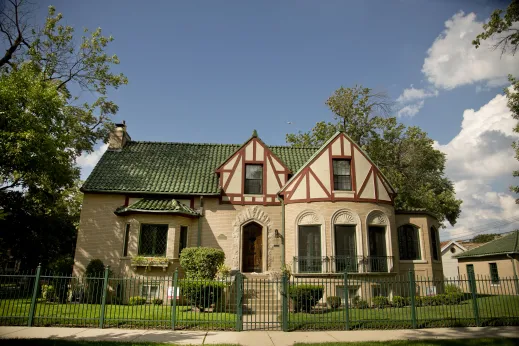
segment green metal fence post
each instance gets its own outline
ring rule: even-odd
[[[347,272],[344,272],[344,290],[343,288],[345,303],[345,330],[349,330],[349,302],[348,304],[349,300],[348,279],[348,275]]]
[[[473,271],[469,271],[468,273],[469,285],[471,293],[473,305],[474,315],[476,326],[480,326],[480,322],[478,305],[477,300],[477,291],[475,275]]]
[[[288,294],[289,296],[288,287],[288,280],[289,280],[288,276],[286,272],[284,272],[282,278],[282,330],[285,332],[289,331],[288,330]]]
[[[237,292],[236,297],[236,308],[237,312],[236,321],[236,331],[242,331],[243,329],[243,308],[242,304],[243,296],[243,277],[242,275],[239,271],[236,275],[236,288]]]
[[[33,289],[33,293],[32,297],[31,302],[28,319],[28,326],[30,327],[32,326],[34,317],[37,298],[38,293],[39,289],[39,284],[41,272],[41,262],[37,267],[36,271],[35,280]]]
[[[109,270],[109,266],[106,266],[105,268],[103,284],[101,307],[99,323],[99,328],[103,328],[105,319],[105,313],[106,303],[108,284]]]
[[[416,285],[414,272],[411,269],[408,274],[409,280],[410,297],[411,311],[411,316],[412,328],[415,329],[417,328],[416,306]]]
[[[172,330],[175,330],[176,320],[176,303],[177,295],[176,295],[178,283],[178,268],[177,268],[174,273],[173,280],[173,291],[172,296],[173,294],[172,301],[172,305],[171,303],[172,309],[172,316],[171,318]]]

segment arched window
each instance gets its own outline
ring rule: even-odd
[[[315,212],[308,211],[302,213],[298,218],[297,222],[298,256],[295,258],[296,272],[301,273],[319,273],[323,271],[322,235],[321,232],[322,222]]]
[[[349,210],[343,209],[338,211],[333,215],[332,219],[334,247],[334,257],[332,261],[333,271],[336,272],[358,272],[359,270],[358,266],[359,260],[357,252],[358,245],[357,242],[357,230],[360,234],[360,220],[356,214]]]
[[[399,246],[400,260],[420,260],[421,257],[419,231],[418,227],[408,224],[402,226],[398,228],[398,236]]]

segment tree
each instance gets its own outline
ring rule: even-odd
[[[519,0],[512,0],[503,16],[503,10],[497,9],[493,12],[488,23],[483,25],[484,32],[477,36],[473,43],[476,48],[479,48],[482,40],[495,39],[494,49],[501,47],[501,54],[509,53],[515,55],[519,46]],[[508,79],[511,85],[503,90],[508,98],[507,104],[512,113],[512,117],[518,121],[513,131],[519,134],[519,80],[511,75],[508,75]],[[519,161],[519,141],[514,141],[512,146],[515,151],[515,158]],[[519,193],[519,186],[511,186],[510,189],[512,192]],[[513,177],[519,177],[519,170],[513,172]],[[519,203],[519,199],[516,199],[516,203]]]
[[[499,234],[479,234],[472,239],[470,240],[474,243],[486,243],[498,238],[502,236]]]
[[[395,208],[400,209],[422,208],[434,213],[442,223],[446,220],[454,225],[460,213],[461,200],[456,199],[453,184],[445,175],[444,171],[446,159],[444,154],[433,148],[433,141],[419,127],[408,127],[398,122],[396,118],[379,115],[373,111],[381,101],[388,112],[390,108],[385,107],[391,103],[382,100],[370,99],[371,89],[357,86],[352,89],[339,88],[326,102],[334,114],[335,123],[319,122],[309,133],[287,134],[287,142],[295,146],[320,146],[337,131],[343,131],[347,134],[363,148],[386,176],[398,192],[395,201]],[[352,102],[349,95],[354,95],[359,102]]]
[[[127,78],[123,74],[111,72],[113,67],[119,63],[118,57],[105,52],[113,37],[103,36],[100,27],[94,31],[84,29],[83,36],[78,37],[71,26],[61,24],[63,16],[50,6],[44,26],[39,27],[29,21],[33,14],[32,4],[24,0],[6,0],[0,2],[0,37],[8,47],[0,58],[0,153],[0,210],[2,211],[0,253],[16,254],[28,266],[33,266],[39,261],[48,262],[60,256],[73,256],[81,196],[78,189],[79,170],[75,160],[83,153],[92,151],[96,142],[101,140],[106,141],[108,133],[113,126],[111,118],[119,108],[108,97],[109,91],[127,83]],[[84,89],[94,96],[94,102],[83,102],[80,96]]]

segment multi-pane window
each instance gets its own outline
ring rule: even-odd
[[[432,255],[434,260],[439,260],[440,255],[439,253],[440,249],[439,248],[438,233],[436,229],[437,228],[431,227],[430,229],[431,249]]]
[[[400,260],[417,260],[421,259],[419,232],[418,228],[412,225],[402,225],[398,230],[398,236],[400,255]]]
[[[141,296],[145,298],[149,301],[153,299],[154,298],[158,298],[159,296],[159,285],[143,285],[141,289]]]
[[[336,272],[358,272],[358,261],[356,255],[356,225],[335,225],[335,250],[336,256],[335,260]]]
[[[128,246],[129,240],[130,224],[126,224],[124,238],[123,253],[123,257],[129,256],[128,255]]]
[[[321,235],[320,226],[299,226],[298,253],[299,272],[322,272],[321,244]]]
[[[141,228],[139,246],[139,255],[148,256],[157,256],[157,257],[166,255],[167,240],[168,230],[168,225],[154,224],[142,224]]]
[[[263,166],[260,164],[246,164],[245,167],[245,194],[263,194]]]
[[[497,265],[497,263],[489,263],[489,265],[491,280],[492,284],[499,284],[500,281],[499,276]]]
[[[334,190],[345,191],[351,191],[352,189],[351,177],[350,160],[342,159],[333,159],[333,170],[334,186]]]
[[[183,249],[187,247],[187,244],[188,230],[187,226],[181,226],[180,229],[179,251],[179,255],[180,255]]]

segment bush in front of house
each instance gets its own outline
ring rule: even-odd
[[[130,298],[128,301],[128,305],[132,306],[139,305],[144,305],[146,302],[146,298],[141,296],[132,296],[134,297],[130,297]]]
[[[204,247],[194,247],[192,248],[187,248],[183,249],[180,258],[180,264],[184,270],[187,278],[190,279],[206,279],[210,280],[214,279],[219,267],[224,264],[225,254],[222,250]]]
[[[155,305],[159,306],[163,304],[163,299],[159,298],[154,298],[152,301],[153,305]]]
[[[41,287],[41,291],[42,297],[45,301],[50,302],[51,302],[55,301],[56,297],[56,291],[54,286],[52,285],[42,285]]]
[[[328,296],[326,299],[327,303],[330,308],[335,309],[339,308],[341,305],[341,298],[337,296]]]
[[[104,275],[105,267],[104,263],[99,259],[92,259],[87,266],[85,273],[86,287],[86,297],[87,303],[96,304],[100,303],[102,298],[103,280]]]
[[[367,301],[360,298],[360,296],[355,296],[352,300],[352,306],[357,309],[365,309],[369,307],[369,305]]]
[[[409,305],[409,298],[404,297],[400,296],[393,296],[392,305],[395,307],[403,307],[407,305]]]
[[[180,288],[181,294],[192,305],[203,311],[210,307],[222,298],[224,293],[225,284],[221,282],[201,280],[181,280],[179,284]]]
[[[383,308],[389,305],[389,301],[387,297],[383,296],[377,296],[373,298],[373,303],[374,307],[382,309]]]
[[[296,285],[290,286],[289,291],[289,295],[292,301],[293,307],[293,312],[310,312],[312,308],[316,305],[323,296],[323,286],[305,284]]]

